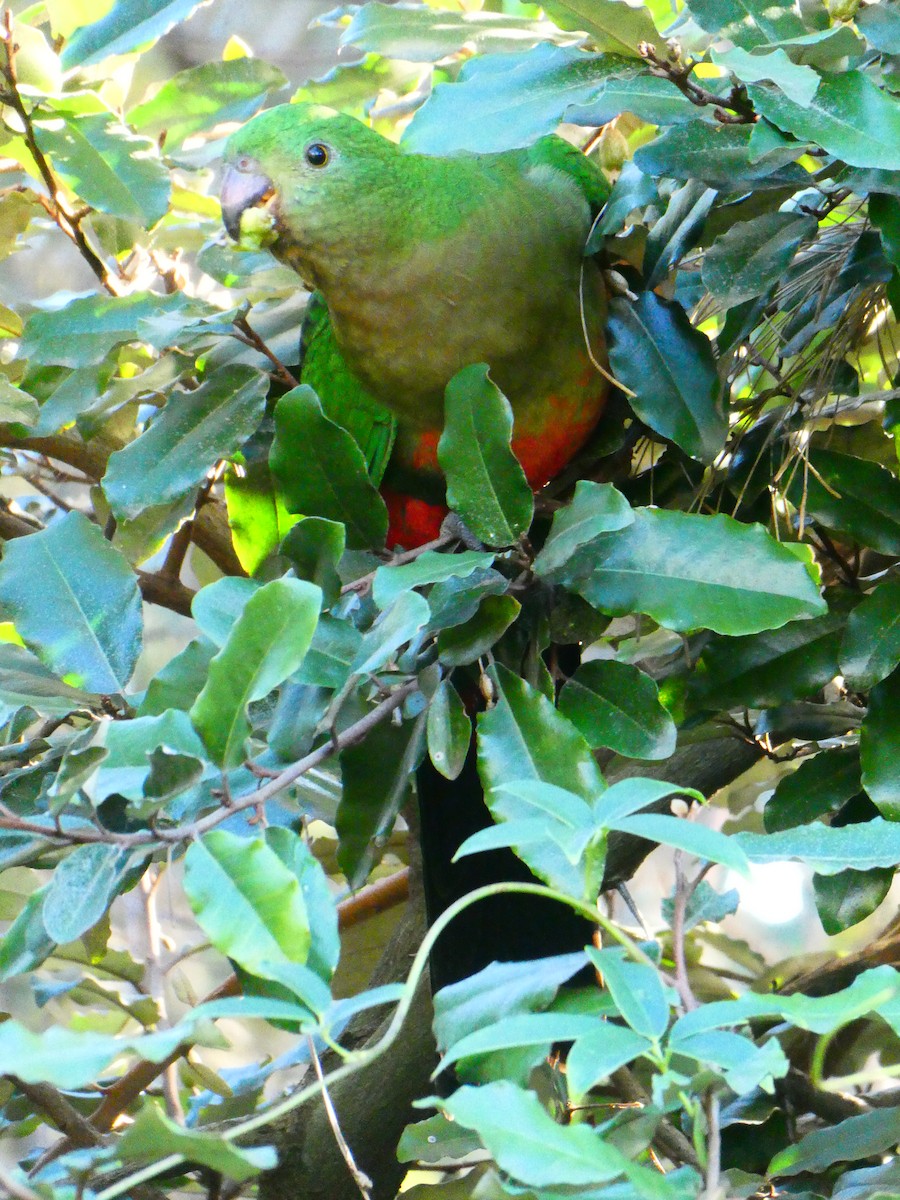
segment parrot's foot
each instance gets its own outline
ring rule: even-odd
[[[444,518],[440,527],[440,535],[453,537],[460,540],[467,549],[471,550],[480,551],[485,549],[484,543],[477,538],[463,521],[457,513],[450,511]]]

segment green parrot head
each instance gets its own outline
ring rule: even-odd
[[[316,283],[316,260],[341,253],[350,229],[363,234],[372,209],[372,191],[382,189],[399,154],[398,147],[357,120],[323,106],[308,104],[284,104],[263,112],[229,137],[224,156],[226,168],[220,194],[224,224],[231,237],[268,245],[276,256],[288,262],[309,282]]]

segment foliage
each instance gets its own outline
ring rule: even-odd
[[[563,0],[501,12],[365,4],[332,14],[364,58],[299,93],[355,112],[422,153],[486,152],[527,144],[565,122],[615,180],[588,247],[608,268],[610,366],[630,402],[606,418],[578,473],[531,499],[509,450],[509,407],[477,364],[451,381],[440,453],[453,507],[480,544],[466,550],[451,530],[425,552],[387,553],[384,511],[355,442],[292,377],[305,294],[265,251],[236,249],[222,234],[212,168],[228,128],[287,92],[281,73],[230,44],[222,61],[191,68],[144,91],[128,82],[146,49],[196,7],[195,0],[46,1],[2,29],[0,250],[11,267],[70,242],[94,279],[60,278],[58,292],[1,309],[0,421],[5,484],[0,572],[0,854],[7,1018],[0,1029],[3,1123],[9,1139],[54,1126],[65,1136],[55,1155],[28,1149],[6,1183],[17,1196],[119,1196],[152,1177],[249,1180],[276,1161],[260,1130],[320,1090],[314,1076],[279,1102],[263,1094],[328,1046],[341,1058],[333,1083],[390,1054],[439,930],[490,891],[533,891],[586,917],[583,953],[497,965],[436,995],[436,1042],[457,1083],[401,1141],[404,1162],[449,1166],[480,1150],[476,1169],[434,1187],[435,1194],[684,1198],[766,1195],[783,1181],[809,1198],[897,1194],[895,1094],[868,1090],[897,1073],[900,991],[892,929],[842,971],[797,961],[768,973],[747,947],[712,930],[737,901],[704,874],[793,858],[812,867],[822,925],[839,934],[876,911],[900,862],[900,494],[895,437],[900,421],[900,10],[894,0],[871,5],[694,0],[689,5]],[[496,885],[456,904],[433,926],[406,980],[341,999],[332,986],[341,948],[335,878],[354,888],[397,867],[384,855],[424,754],[451,781],[462,771],[474,721],[492,826],[467,840],[460,856],[511,845],[540,882]],[[696,813],[702,792],[664,779],[680,753],[725,731],[782,764],[763,814]],[[661,930],[637,935],[596,904],[624,835],[668,847],[677,880]],[[150,666],[143,649],[141,601],[192,618],[181,650]],[[215,1056],[236,1024],[268,1022],[289,1048],[244,1064]],[[388,1004],[395,1015],[380,1040],[362,1050],[340,1042],[352,1014]],[[233,980],[202,1001],[187,969],[196,954]],[[160,936],[154,906],[162,882],[185,912]],[[152,935],[121,945],[124,913],[143,912]],[[577,669],[559,648],[591,646]]]

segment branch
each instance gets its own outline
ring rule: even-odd
[[[663,58],[657,54],[652,44],[643,41],[638,48],[641,55],[648,63],[651,74],[667,79],[694,105],[700,107],[713,106],[715,117],[725,124],[752,124],[756,122],[757,115],[743,85],[735,84],[727,96],[723,97],[695,83],[690,77],[697,63],[692,57],[682,62],[680,48],[676,45],[672,51],[672,57]]]
[[[281,382],[291,389],[299,386],[299,381],[274,353],[262,338],[250,325],[245,312],[233,320],[233,325],[237,331],[231,334],[237,340],[262,354],[273,364],[275,377]]]

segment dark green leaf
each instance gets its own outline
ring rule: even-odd
[[[384,666],[402,646],[414,639],[427,623],[430,613],[428,602],[417,592],[403,592],[387,611],[380,615],[372,627],[364,636],[352,665],[353,672],[359,674],[371,673]]]
[[[464,705],[453,685],[446,679],[441,682],[430,703],[427,720],[427,740],[429,756],[436,770],[448,779],[456,779],[462,770],[471,741],[472,727]]]
[[[169,709],[178,709],[186,711],[191,707],[206,681],[210,661],[218,648],[204,637],[190,642],[181,653],[171,658],[150,682],[139,710],[139,716],[159,715]]]
[[[611,660],[593,660],[581,665],[573,676],[564,686],[559,697],[559,709],[579,730],[592,748],[607,747],[626,757],[645,759],[665,759],[674,752],[676,740],[676,729],[673,720],[659,701],[657,687],[651,678],[632,665]]]
[[[566,112],[566,121],[581,125],[603,125],[625,111],[631,113],[649,124],[669,125],[700,119],[701,111],[679,92],[671,81],[641,72],[612,75],[601,81],[597,94],[585,103],[572,105]]]
[[[897,1114],[889,1108],[854,1116],[823,1129],[816,1129],[802,1137],[799,1142],[780,1151],[768,1166],[769,1174],[778,1176],[798,1174],[802,1172],[820,1172],[838,1162],[865,1159],[894,1148],[898,1141]]]
[[[795,771],[779,781],[764,810],[764,820],[766,831],[773,832],[792,828],[837,811],[861,790],[859,751],[856,747],[837,747],[821,751],[813,757],[802,761]]]
[[[279,399],[275,412],[276,436],[269,456],[272,473],[284,494],[289,511],[309,516],[318,516],[347,525],[347,545],[352,548],[365,548],[383,545],[387,530],[387,512],[383,501],[370,480],[362,452],[348,432],[325,417],[315,393],[307,386],[300,386]]]
[[[649,174],[667,176],[678,179],[697,179],[709,186],[728,193],[752,183],[757,188],[796,183],[799,187],[807,177],[800,167],[787,165],[802,152],[800,146],[788,147],[778,157],[772,155],[753,163],[750,154],[750,128],[745,125],[729,125],[714,127],[701,121],[669,128],[654,140],[636,151],[634,160],[639,169]]]
[[[245,711],[248,704],[265,696],[298,669],[310,645],[321,607],[321,590],[306,581],[284,578],[265,585],[248,600],[241,615],[232,628],[222,649],[211,661],[208,680],[191,709],[190,717],[215,762],[222,767],[238,766],[245,756],[244,742],[251,732]]]
[[[85,67],[100,62],[108,56],[126,54],[155,42],[172,27],[188,18],[204,0],[118,0],[102,19],[77,29],[68,40],[62,52],[63,67],[67,70],[75,66]]]
[[[900,582],[889,580],[878,585],[850,614],[840,651],[841,672],[852,687],[864,690],[886,678],[900,662]]]
[[[705,648],[702,657],[703,670],[694,679],[697,702],[703,706],[726,709],[737,706],[766,707],[809,696],[834,678],[838,671],[837,657],[845,620],[841,614],[831,613],[820,618],[790,622],[778,629],[739,638],[712,638]]]
[[[791,262],[801,242],[815,234],[817,227],[816,218],[795,213],[777,212],[765,214],[747,222],[739,222],[717,239],[704,256],[702,276],[705,285],[723,307],[730,307],[763,294],[780,278]]]
[[[800,36],[807,32],[793,6],[785,0],[778,0],[773,4],[766,0],[692,0],[690,11],[698,23],[706,30],[713,33],[726,28],[729,39],[749,48]]]
[[[691,456],[709,462],[722,450],[727,428],[720,404],[721,387],[709,339],[693,327],[680,304],[662,299],[652,292],[642,292],[634,303],[618,295],[611,300],[608,332],[610,364],[614,375],[635,393],[631,403],[639,417],[656,432],[674,441]]]
[[[756,110],[778,127],[798,138],[814,142],[830,154],[852,166],[900,171],[900,103],[889,91],[881,90],[864,72],[852,70],[823,75],[817,92],[808,106],[800,105],[775,88],[752,84],[748,89]]]
[[[398,726],[388,723],[378,725],[360,745],[346,748],[341,755],[342,793],[335,823],[340,841],[338,861],[351,886],[355,888],[362,885],[381,856],[397,815],[410,794],[412,774],[419,765],[424,747],[425,721],[421,719]]]
[[[802,462],[798,464],[787,492],[790,502],[826,527],[883,553],[900,555],[900,480],[879,463],[829,450],[815,449],[809,453],[810,470],[805,470]]]
[[[477,611],[468,621],[440,631],[438,637],[439,660],[447,667],[464,665],[475,661],[490,650],[505,632],[516,620],[521,610],[521,604],[510,595],[488,595],[481,602]]]
[[[596,1029],[596,1017],[592,1015],[560,1012],[542,1012],[516,1015],[504,1014],[503,1019],[494,1024],[475,1030],[451,1045],[441,1059],[439,1070],[463,1059],[493,1053],[497,1051],[538,1046],[542,1048],[542,1057],[546,1057],[553,1042],[569,1042]]]
[[[716,191],[696,181],[689,181],[673,193],[663,214],[650,231],[646,242],[643,264],[646,288],[650,290],[662,282],[687,251],[691,249],[699,242],[707,216],[716,197]]]
[[[513,419],[509,403],[488,376],[488,368],[483,364],[475,364],[457,373],[447,386],[445,394],[445,424],[437,449],[438,459],[447,480],[447,503],[482,542],[492,546],[509,546],[529,527],[533,512],[532,492],[521,466],[510,448]]]
[[[847,870],[831,876],[814,876],[813,881],[816,906],[824,931],[830,936],[835,936],[869,917],[886,897],[894,878],[894,868],[889,867],[865,871]]]
[[[398,1161],[416,1163],[438,1163],[443,1159],[462,1159],[468,1154],[481,1150],[480,1142],[473,1133],[461,1130],[458,1125],[439,1113],[427,1119],[406,1125],[397,1148]]]
[[[466,578],[477,570],[489,568],[494,560],[494,554],[469,551],[451,555],[427,550],[412,562],[396,566],[390,565],[379,567],[375,573],[372,589],[373,599],[380,609],[387,609],[403,591],[457,577]]]
[[[863,786],[880,811],[891,820],[897,820],[900,815],[900,668],[896,670],[871,689],[868,710],[862,726],[860,741]]]
[[[812,556],[807,547],[780,545],[759,526],[745,526],[725,516],[710,517],[662,510],[635,509],[635,523],[617,533],[602,536],[575,555],[561,579],[599,609],[616,615],[644,611],[666,627],[677,630],[704,628],[733,635],[778,627],[791,620],[821,615],[826,609],[814,581]]]
[[[45,531],[7,543],[0,569],[0,604],[15,622],[19,633],[50,669],[70,683],[99,693],[120,694],[131,675],[141,646],[141,603],[137,580],[124,558],[104,537],[100,529],[79,512],[69,512],[56,519]]]
[[[110,457],[102,485],[113,510],[119,517],[134,518],[146,507],[175,500],[198,485],[217,461],[233,454],[259,424],[264,408],[267,378],[254,368],[237,365],[219,369],[194,391],[171,392],[167,405],[142,436]]]
[[[345,550],[346,530],[342,524],[317,517],[300,518],[284,540],[281,551],[291,563],[297,576],[319,586],[326,606],[336,602],[340,594],[341,581],[336,567]]]

